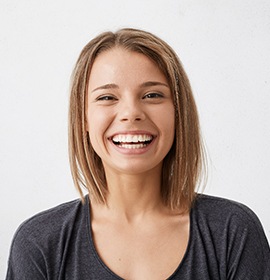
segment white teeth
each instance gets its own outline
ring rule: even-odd
[[[138,149],[142,148],[146,146],[146,144],[122,144],[118,147],[120,147],[128,149]]]
[[[111,139],[115,142],[126,143],[135,143],[142,142],[151,141],[153,137],[150,135],[140,135],[122,134],[118,134],[120,135],[116,135]],[[131,146],[135,146],[137,145],[133,145]]]
[[[145,147],[150,143],[147,143],[147,141],[151,141],[153,138],[154,137],[150,135],[140,134],[142,135],[124,134],[119,134],[114,136],[113,136],[112,140],[114,141],[112,142],[118,143],[117,145],[122,148],[129,149],[140,149]]]

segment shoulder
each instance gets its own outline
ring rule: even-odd
[[[37,214],[21,224],[15,234],[11,245],[8,268],[7,279],[47,279],[48,274],[56,276],[61,266],[61,258],[68,246],[68,242],[72,239],[72,234],[75,228],[80,226],[80,223],[84,222],[84,206],[81,201],[78,199],[73,201],[65,203]]]
[[[191,213],[191,228],[193,235],[193,242],[198,247],[203,248],[205,254],[209,256],[215,256],[215,260],[221,265],[226,274],[228,279],[243,279],[266,279],[270,269],[270,248],[262,226],[256,214],[248,207],[238,202],[227,199],[199,194],[194,203]]]
[[[262,224],[257,216],[250,208],[243,204],[232,200],[206,195],[199,194],[194,204],[192,211],[193,226],[197,228],[198,231],[204,234],[205,238],[209,238],[219,244],[223,244],[227,242],[225,247],[233,245],[236,250],[236,244],[241,245],[248,244],[256,251],[262,248],[262,253],[265,253],[269,257],[269,245]],[[256,244],[256,248],[254,248]]]
[[[250,240],[255,239],[258,246],[261,245],[269,248],[268,242],[262,225],[256,214],[247,206],[241,203],[232,200],[206,195],[199,194],[194,204],[192,212],[193,225],[197,227],[201,231],[208,233],[216,239],[223,243],[221,239],[225,238],[228,241],[248,239]]]
[[[60,243],[65,242],[65,236],[69,235],[69,234],[77,223],[83,218],[83,203],[78,199],[73,201],[67,202],[37,214],[23,222],[16,231],[11,245],[11,255],[24,255],[28,253],[31,254],[50,252],[51,248],[60,248]]]
[[[66,225],[73,221],[75,217],[80,210],[82,206],[82,202],[78,199],[68,202],[62,204],[47,210],[41,212],[28,219],[21,224],[15,233],[14,240],[23,238],[27,237],[28,239],[38,237],[39,241],[44,235],[44,237],[56,232],[61,228]]]
[[[194,209],[199,212],[199,214],[203,215],[205,214],[213,216],[221,216],[225,215],[227,216],[231,214],[231,215],[238,216],[242,218],[245,217],[252,220],[256,220],[258,219],[255,213],[247,206],[239,202],[234,201],[229,199],[202,194],[198,194],[194,204]]]
[[[199,219],[202,224],[204,222],[213,227],[217,227],[222,228],[226,227],[230,229],[237,228],[248,229],[257,232],[263,231],[263,229],[259,219],[255,213],[247,206],[241,203],[231,200],[223,198],[200,194],[199,193],[195,202],[193,209],[195,218]]]

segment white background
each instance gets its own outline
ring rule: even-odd
[[[119,1],[15,0],[0,0],[0,172],[1,186],[0,205],[1,209],[0,230],[0,279],[4,278],[11,239],[18,225],[27,218],[40,211],[78,197],[74,189],[69,170],[67,146],[67,121],[69,78],[76,59],[83,46],[94,36],[103,31],[116,30],[122,27],[132,27],[146,29],[166,40],[178,53],[190,78],[199,109],[203,134],[211,160],[209,181],[205,192],[239,201],[247,205],[257,213],[270,241],[270,150],[269,146],[270,134],[269,124],[270,116],[270,6],[269,0],[170,0]]]

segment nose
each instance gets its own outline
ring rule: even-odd
[[[143,106],[139,100],[138,101],[131,99],[127,100],[123,100],[120,108],[119,109],[118,113],[120,117],[120,120],[126,122],[134,122],[141,121],[145,119],[145,114]]]

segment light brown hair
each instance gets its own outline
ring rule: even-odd
[[[199,122],[197,110],[189,81],[178,57],[171,47],[165,42],[151,33],[140,30],[127,28],[114,32],[106,32],[101,34],[89,42],[83,49],[78,59],[73,72],[71,83],[71,89],[69,115],[69,151],[71,170],[75,185],[83,200],[83,194],[82,187],[86,188],[94,200],[101,203],[106,203],[106,198],[107,190],[105,173],[101,160],[94,150],[89,140],[86,125],[86,103],[88,82],[92,66],[95,59],[100,53],[115,47],[121,47],[130,51],[141,53],[153,60],[167,78],[174,99],[175,113],[175,137],[174,142],[170,150],[164,159],[161,182],[161,196],[165,205],[173,209],[189,210],[196,195],[196,186],[198,186],[204,170],[205,157],[204,150],[200,134]]]

